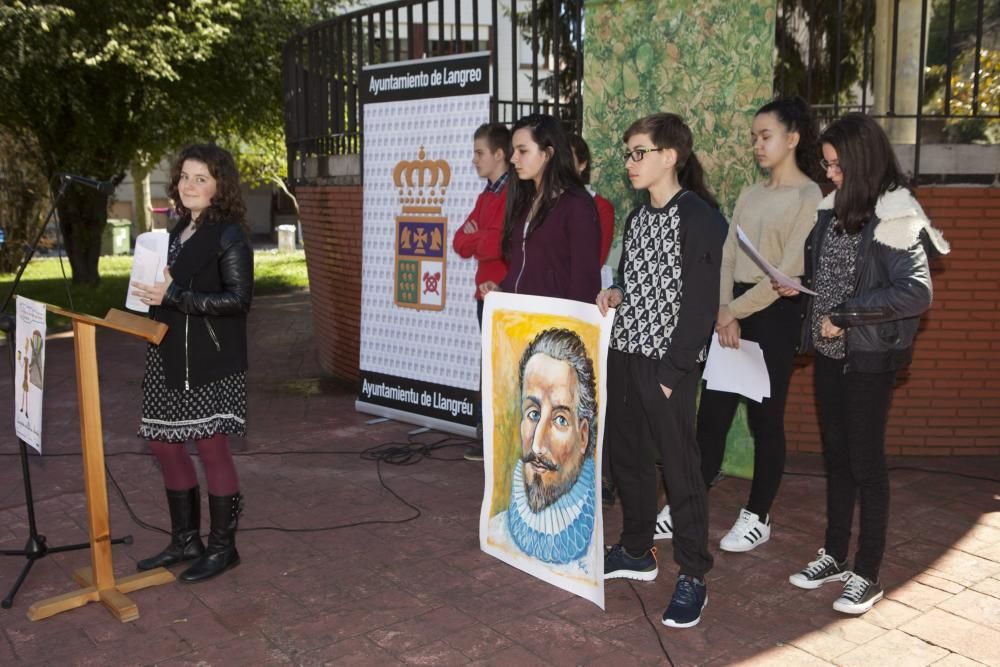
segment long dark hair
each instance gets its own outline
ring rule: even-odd
[[[703,169],[693,150],[693,136],[689,127],[677,114],[662,112],[647,116],[636,121],[627,129],[623,137],[623,143],[627,143],[632,136],[639,134],[648,134],[656,148],[676,150],[677,156],[676,168],[679,183],[684,188],[693,192],[714,208],[719,209],[719,204],[705,183]]]
[[[795,150],[795,158],[797,166],[805,175],[814,180],[820,180],[822,176],[818,160],[819,156],[816,125],[809,104],[802,98],[798,96],[776,99],[762,106],[754,116],[769,113],[773,113],[788,133],[795,132],[799,134],[799,141]]]
[[[849,113],[829,125],[820,136],[820,144],[829,144],[835,149],[839,166],[843,176],[842,186],[835,196],[834,209],[839,225],[848,233],[857,233],[867,224],[874,212],[878,199],[887,192],[901,188],[907,188],[907,179],[899,165],[893,148],[882,128],[869,116],[859,113]]]
[[[199,224],[208,223],[228,222],[240,224],[246,230],[247,226],[246,211],[241,192],[239,174],[233,157],[229,152],[214,144],[207,143],[190,145],[182,149],[171,167],[170,180],[167,191],[181,217],[182,224],[186,224],[191,212],[183,206],[179,193],[178,185],[184,163],[188,160],[200,162],[206,165],[211,175],[216,181],[216,192],[211,201],[211,205],[199,216]]]
[[[567,137],[558,120],[548,114],[530,114],[513,123],[511,135],[520,129],[528,129],[534,142],[538,144],[540,150],[549,152],[550,156],[542,174],[539,206],[525,233],[526,238],[543,223],[559,195],[572,188],[583,189],[583,184],[576,171]],[[503,236],[501,246],[504,257],[509,259],[514,226],[522,222],[537,194],[533,179],[522,180],[518,178],[512,164],[509,173]]]
[[[581,180],[585,185],[590,183],[591,159],[591,155],[589,147],[585,140],[579,134],[573,133],[568,137],[572,152],[576,162],[581,162],[586,163],[586,166],[580,174]]]

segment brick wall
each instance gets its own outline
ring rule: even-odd
[[[362,233],[362,189],[358,177],[337,179],[340,183],[297,187],[296,194],[299,204],[311,296],[316,343],[321,367],[335,377],[350,380],[358,380],[361,301]]]
[[[918,197],[930,217],[952,245],[951,254],[933,264],[935,298],[917,339],[914,365],[899,379],[888,426],[887,445],[889,454],[928,455],[1000,454],[1000,273],[1000,188],[968,187],[930,187],[918,189]],[[361,286],[362,190],[356,179],[348,183],[297,188],[307,258],[317,343],[321,367],[336,377],[353,380],[358,378]],[[786,419],[789,450],[820,451],[820,445],[814,398],[811,361],[801,358],[793,376]]]
[[[887,451],[891,454],[918,455],[1000,455],[1000,273],[1000,188],[970,187],[927,187],[918,189],[917,196],[929,217],[951,243],[951,254],[933,263],[934,303],[923,322],[915,347],[914,364],[900,378],[894,397],[887,431]],[[801,360],[793,375],[786,418],[789,450],[820,451],[813,388],[812,364]]]

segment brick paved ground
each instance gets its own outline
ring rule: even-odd
[[[710,603],[702,624],[692,630],[670,631],[658,623],[676,574],[668,550],[661,552],[659,581],[634,585],[657,627],[650,628],[630,587],[619,581],[608,584],[606,611],[529,577],[478,551],[477,525],[483,478],[480,466],[462,461],[427,460],[410,467],[381,467],[387,485],[422,509],[416,522],[299,534],[245,530],[238,537],[243,564],[223,577],[195,587],[175,584],[133,593],[142,618],[123,625],[95,604],[33,624],[24,612],[33,601],[72,590],[71,571],[89,562],[85,552],[53,555],[36,564],[12,609],[0,612],[0,664],[104,665],[421,664],[655,664],[663,661],[657,634],[677,665],[716,664],[963,665],[1000,662],[1000,485],[903,469],[892,474],[893,510],[883,579],[889,597],[860,619],[833,613],[834,586],[807,593],[788,585],[787,576],[804,564],[822,542],[822,480],[814,477],[787,477],[777,502],[772,541],[748,555],[720,554],[710,575]],[[406,517],[412,513],[380,486],[375,465],[355,453],[379,443],[404,439],[410,427],[392,422],[368,427],[366,416],[354,413],[351,389],[318,379],[306,293],[258,299],[252,315],[251,436],[235,445],[248,507],[241,527],[277,526],[300,528]],[[87,539],[80,467],[71,339],[50,340],[47,368],[45,447],[50,456],[32,461],[40,528],[56,545]],[[139,518],[160,525],[167,523],[159,474],[135,434],[144,346],[122,336],[103,332],[99,337],[107,463]],[[0,440],[0,549],[20,549],[27,533],[20,474],[8,430]],[[136,560],[160,549],[165,539],[132,523],[121,500],[111,494],[114,534],[133,533],[135,544],[115,547],[116,572],[130,574]],[[743,480],[727,480],[711,493],[713,545],[729,527],[748,488]],[[911,459],[897,463],[1000,477],[1000,460],[995,459]],[[0,589],[6,592],[23,561],[0,558]],[[799,454],[788,462],[793,470],[817,472],[819,459]],[[617,507],[606,513],[607,534],[612,542],[620,523]],[[7,401],[12,387],[4,372],[0,394]],[[461,447],[439,451],[439,457],[460,457]]]

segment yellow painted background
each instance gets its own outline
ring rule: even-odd
[[[509,503],[512,468],[521,455],[520,428],[520,398],[518,369],[521,356],[530,342],[538,333],[551,328],[564,328],[575,332],[580,336],[593,363],[599,404],[603,406],[604,398],[603,379],[600,374],[600,327],[575,318],[510,310],[496,310],[491,321],[493,342],[491,358],[493,380],[492,393],[492,408],[494,417],[493,440],[493,484],[490,517],[505,510]],[[597,475],[600,476],[600,460],[596,459]]]

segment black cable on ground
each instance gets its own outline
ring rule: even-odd
[[[652,629],[662,651],[668,663],[673,667],[674,664],[668,651],[656,626],[649,616],[643,600],[631,581],[626,579],[626,582],[638,601],[643,613],[645,619]]]
[[[271,531],[287,533],[315,533],[369,525],[401,524],[410,522],[420,517],[422,513],[419,508],[398,494],[386,483],[381,470],[382,463],[405,466],[413,465],[427,458],[443,461],[465,461],[461,458],[434,456],[434,452],[448,448],[468,446],[472,441],[447,435],[431,442],[422,442],[410,436],[407,442],[388,442],[373,446],[359,452],[355,450],[297,450],[250,452],[233,452],[234,457],[317,455],[338,455],[359,456],[363,460],[375,462],[379,482],[382,487],[402,504],[413,511],[413,515],[400,519],[374,519],[327,526],[300,528],[291,528],[279,526],[249,526],[240,528],[240,532],[250,532]],[[169,531],[144,521],[137,516],[109,468],[105,465],[108,478],[130,517],[138,525],[144,529],[169,535]],[[149,455],[144,452],[119,452],[106,455],[110,457],[120,455]],[[51,456],[80,456],[76,452],[50,455]]]
[[[133,522],[142,528],[150,531],[157,532],[170,536],[170,531],[148,523],[138,517],[132,508],[119,484],[118,484],[106,462],[105,469],[107,477],[112,487],[116,492]]]

